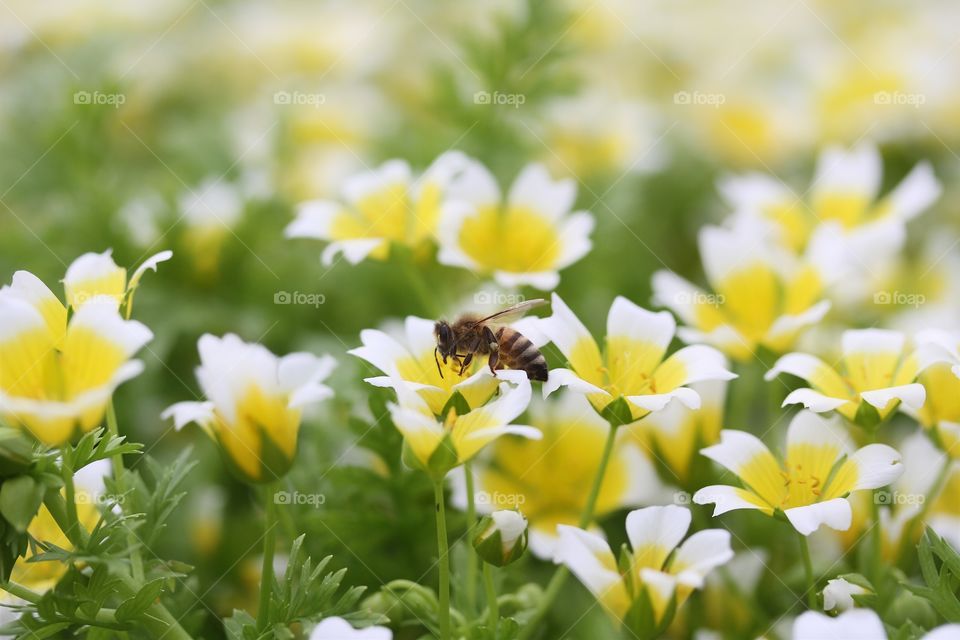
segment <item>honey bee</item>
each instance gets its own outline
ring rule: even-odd
[[[488,363],[491,373],[504,367],[524,371],[530,380],[546,381],[548,377],[546,360],[532,342],[518,331],[503,324],[517,319],[531,309],[548,303],[543,298],[520,303],[486,317],[464,315],[451,324],[444,320],[436,321],[434,328],[437,345],[435,349],[435,359],[442,378],[443,373],[440,363],[441,356],[444,364],[451,358],[460,365],[459,376],[463,374],[476,355],[489,355]],[[500,325],[492,329],[490,325]]]

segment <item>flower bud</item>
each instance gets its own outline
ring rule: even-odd
[[[501,510],[484,517],[477,526],[478,533],[473,542],[474,547],[481,558],[492,565],[500,567],[508,565],[520,557],[527,547],[527,522],[524,516],[517,511],[507,510]]]
[[[823,606],[825,611],[833,611],[842,612],[857,606],[852,596],[869,594],[874,592],[862,576],[851,574],[846,576],[841,576],[835,579],[828,580],[827,585],[823,590]]]

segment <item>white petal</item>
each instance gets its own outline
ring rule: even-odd
[[[365,360],[383,372],[388,373],[403,359],[413,357],[406,347],[384,331],[370,329],[361,330],[360,336],[363,346],[348,350],[349,354]]]
[[[822,413],[834,410],[850,402],[844,399],[830,397],[823,394],[812,389],[804,388],[795,390],[786,396],[781,406],[787,406],[793,404],[801,404],[806,408],[815,412]]]
[[[831,194],[854,195],[865,198],[867,202],[872,201],[878,193],[882,177],[882,160],[876,147],[868,143],[864,143],[849,151],[835,146],[829,147],[820,155],[812,187],[813,199]]]
[[[728,370],[728,362],[725,356],[718,350],[712,347],[704,345],[690,345],[679,350],[670,356],[670,360],[676,360],[682,363],[686,374],[681,384],[686,385],[704,381],[721,380],[732,380],[738,376],[734,373]]]
[[[904,348],[905,338],[904,334],[898,331],[872,328],[871,329],[849,330],[844,332],[842,336],[842,351],[845,356],[852,353],[864,353],[869,354],[880,353],[901,354]]]
[[[923,636],[922,636],[920,640],[957,640],[960,636],[960,624],[955,623],[951,624],[945,624],[937,627],[931,630]]]
[[[612,397],[608,392],[580,378],[571,370],[564,368],[558,368],[549,370],[547,381],[543,383],[543,396],[545,398],[561,387],[566,387],[577,393],[587,394],[600,393]]]
[[[169,250],[165,250],[157,253],[147,259],[135,270],[128,283],[128,289],[133,289],[137,287],[141,278],[148,269],[156,272],[159,263],[169,260],[173,257],[173,252]]]
[[[615,568],[616,562],[607,542],[600,536],[575,527],[564,525],[557,525],[559,540],[553,562],[566,565],[584,586],[599,599],[611,589],[617,587],[621,581],[621,576]]]
[[[739,495],[736,487],[725,485],[711,485],[699,489],[692,498],[693,502],[700,505],[715,504],[713,515],[715,517],[734,510],[745,509],[764,510],[761,506],[745,499]]]
[[[675,505],[653,506],[631,511],[626,518],[626,532],[632,548],[635,553],[646,547],[654,547],[661,551],[665,558],[683,539],[690,526],[691,514],[689,509]]]
[[[643,409],[650,411],[659,411],[665,408],[672,400],[676,399],[689,409],[696,410],[700,408],[701,403],[699,394],[693,389],[686,387],[679,387],[667,393],[659,394],[624,396],[629,402]]]
[[[351,239],[332,242],[323,250],[321,257],[322,263],[326,266],[331,266],[334,262],[337,255],[341,253],[350,265],[355,265],[361,262],[372,252],[388,242],[387,240],[378,238],[362,238],[358,239]]]
[[[900,453],[888,445],[880,444],[869,444],[855,452],[849,459],[857,465],[858,477],[854,490],[863,489],[876,489],[890,484],[896,480],[903,474],[904,468]]]
[[[867,391],[860,393],[862,400],[880,410],[885,409],[892,400],[898,399],[907,407],[912,410],[919,410],[923,405],[926,398],[926,391],[924,385],[917,383]]]
[[[545,167],[539,164],[530,164],[523,169],[512,185],[507,198],[508,204],[512,207],[527,209],[541,213],[553,219],[557,219],[570,211],[576,196],[576,182],[570,178],[566,178],[554,181]]]
[[[772,455],[766,445],[754,435],[743,431],[723,429],[720,434],[720,443],[711,446],[701,450],[701,454],[713,460],[739,476],[745,466],[758,456],[765,455]]]
[[[302,203],[297,208],[296,217],[284,230],[285,238],[312,238],[326,240],[331,240],[331,229],[334,218],[343,209],[338,203],[324,200],[315,200]]]
[[[385,162],[375,169],[357,174],[350,177],[344,182],[343,190],[343,196],[346,201],[355,206],[362,200],[367,197],[398,185],[405,186],[410,185],[412,173],[408,164],[402,160],[395,159]]]
[[[921,162],[883,199],[890,205],[890,214],[902,220],[910,220],[926,209],[938,199],[942,192],[942,187],[935,175],[929,162]]]
[[[214,406],[212,402],[206,401],[186,401],[176,403],[163,411],[160,418],[165,419],[173,418],[175,429],[179,430],[190,423],[196,423],[202,426],[210,425],[214,420]]]
[[[813,412],[804,410],[797,413],[792,419],[789,425],[787,435],[787,448],[788,452],[795,447],[806,444],[820,447],[828,445],[836,449],[838,458],[841,454],[851,454],[854,450],[853,445],[842,419],[836,415],[825,417]]]
[[[798,616],[793,624],[792,640],[887,640],[886,632],[882,622],[879,617],[873,610],[862,608],[855,608],[841,614],[835,618],[815,611],[807,611]]]
[[[496,179],[484,165],[477,160],[469,159],[466,164],[446,188],[447,197],[452,201],[460,201],[469,205],[469,209],[499,206],[501,199],[501,193]]]
[[[862,595],[869,592],[863,587],[849,582],[842,578],[828,580],[827,585],[823,590],[824,608],[825,611],[846,611],[856,606],[852,596],[857,595]]]
[[[117,309],[112,298],[108,296],[96,296],[88,301],[74,313],[67,330],[68,334],[74,331],[82,329],[98,334],[104,339],[118,346],[126,356],[132,355],[153,338],[153,333],[142,323],[132,320],[124,320]]]
[[[707,293],[671,271],[662,270],[655,272],[652,278],[653,298],[654,305],[668,308],[678,315],[687,324],[695,324],[697,320],[697,313],[698,301],[709,299]]]
[[[495,281],[501,286],[508,288],[517,288],[523,286],[530,286],[543,291],[549,291],[554,289],[559,285],[560,277],[558,271],[522,272],[510,272],[498,270],[493,273]]]
[[[783,512],[796,530],[804,536],[808,536],[823,525],[839,531],[845,531],[850,528],[852,519],[852,510],[848,501],[843,498],[838,498],[805,506],[787,509]]]
[[[701,588],[705,577],[711,570],[730,561],[734,555],[730,543],[731,536],[729,532],[721,529],[707,529],[698,532],[690,536],[679,548],[671,563],[671,572],[677,575],[680,582],[696,588]]]
[[[793,334],[801,329],[815,324],[821,321],[831,307],[830,301],[820,301],[799,314],[787,315],[783,315],[777,318],[767,333],[767,337],[771,340],[775,340],[783,336],[788,336]]]
[[[388,628],[380,626],[373,626],[362,629],[354,629],[345,619],[338,617],[333,617],[322,620],[311,632],[308,640],[392,640],[392,633]]]
[[[654,344],[658,349],[660,356],[657,361],[662,360],[662,355],[673,338],[676,330],[676,323],[671,313],[666,311],[658,312],[651,312],[639,306],[622,296],[617,296],[610,308],[607,319],[607,338],[624,337],[639,343]]]
[[[552,315],[541,320],[540,328],[565,356],[569,358],[572,351],[579,341],[585,339],[593,340],[592,336],[583,324],[555,292],[551,298]]]
[[[808,381],[813,377],[819,368],[824,367],[829,367],[822,360],[814,356],[802,353],[789,353],[779,358],[774,365],[764,376],[765,380],[770,381],[782,373],[785,373],[796,376]]]
[[[559,234],[559,239],[561,246],[560,253],[555,264],[559,268],[563,268],[576,262],[588,254],[592,247],[590,236],[595,226],[594,216],[588,212],[580,211],[572,214],[563,221]]]
[[[717,187],[720,194],[732,208],[738,211],[746,211],[756,215],[762,215],[768,207],[791,202],[796,197],[791,189],[782,182],[767,174],[756,172],[752,172],[739,175],[732,175],[722,176],[718,181]]]

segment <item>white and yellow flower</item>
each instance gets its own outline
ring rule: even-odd
[[[707,573],[733,558],[729,532],[718,529],[698,531],[681,544],[690,526],[691,514],[687,508],[671,505],[649,507],[630,512],[626,519],[626,531],[631,549],[624,548],[625,557],[618,562],[606,541],[600,536],[575,527],[560,525],[558,529],[560,539],[555,561],[566,565],[617,622],[625,624],[629,613],[644,593],[649,599],[657,625],[661,623],[671,601],[675,599],[678,608],[694,590],[702,588]]]
[[[559,271],[583,258],[591,249],[590,235],[594,226],[593,216],[586,211],[571,212],[576,196],[576,182],[571,179],[553,180],[544,166],[536,164],[528,165],[516,179],[504,200],[495,178],[477,161],[469,160],[464,169],[450,185],[449,200],[444,208],[440,231],[441,248],[437,258],[441,263],[464,268],[483,274],[491,274],[500,285],[506,287],[529,285],[542,290],[552,290],[559,282]]]
[[[876,145],[864,143],[852,149],[828,147],[820,156],[806,202],[795,191],[772,176],[759,173],[753,173],[725,178],[720,182],[719,189],[738,216],[758,217],[776,223],[782,243],[799,253],[807,244],[815,228],[823,223],[836,222],[846,234],[859,233],[873,225],[892,223],[901,226],[927,209],[940,195],[942,189],[928,162],[919,163],[889,194],[878,200],[882,177],[882,159]]]
[[[883,622],[875,611],[865,608],[853,608],[834,617],[815,611],[806,611],[795,619],[792,631],[792,640],[822,640],[832,638],[851,640],[887,640],[888,637]],[[945,624],[930,630],[918,640],[949,640],[960,637],[960,624]]]
[[[556,549],[558,524],[576,525],[585,507],[592,482],[600,461],[610,426],[580,394],[568,392],[544,401],[535,399],[530,405],[530,424],[542,431],[542,439],[503,438],[496,441],[477,459],[474,469],[476,480],[475,501],[478,512],[487,513],[497,509],[521,508],[530,523],[529,547],[532,553],[543,560],[552,558]],[[650,504],[665,492],[653,466],[627,432],[618,435],[595,506],[596,519],[623,508]],[[460,508],[466,508],[467,494],[463,477],[452,473],[454,483],[453,502]]]
[[[340,617],[330,617],[321,621],[310,633],[309,640],[391,640],[393,636],[391,630],[382,626],[372,626],[361,629],[356,629],[347,621]]]
[[[805,380],[812,386],[793,391],[785,399],[782,405],[799,404],[818,413],[836,411],[847,419],[869,427],[885,420],[902,404],[907,410],[917,411],[924,405],[926,394],[924,386],[916,382],[918,371],[917,357],[905,351],[905,336],[900,332],[879,329],[845,330],[841,339],[842,357],[835,368],[819,358],[804,353],[790,353],[780,358],[765,376],[768,381],[785,372]]]
[[[67,308],[39,278],[24,270],[14,273],[11,284],[0,289],[0,386],[0,414],[6,421],[27,431],[47,445],[60,445],[70,440],[75,433],[88,431],[99,425],[111,396],[116,387],[143,371],[143,363],[131,357],[154,336],[142,323],[124,319],[117,308],[124,293],[124,282],[112,281],[109,289],[102,282],[71,279],[72,285],[68,290],[72,302],[78,305],[68,322]]]
[[[298,208],[296,219],[286,227],[285,234],[288,238],[312,238],[329,242],[322,255],[323,262],[329,266],[340,253],[352,265],[369,258],[383,260],[389,256],[391,243],[407,246],[416,249],[435,238],[449,182],[468,160],[459,152],[449,152],[442,155],[416,180],[409,165],[404,160],[390,160],[376,169],[353,176],[344,183],[341,201],[315,200],[302,203]]]
[[[337,364],[331,356],[317,357],[309,353],[300,352],[278,357],[261,345],[245,342],[235,335],[227,334],[222,339],[205,333],[198,343],[201,364],[195,372],[207,400],[175,403],[164,411],[163,418],[172,418],[178,430],[192,421],[202,427],[206,433],[220,443],[232,464],[243,477],[253,482],[270,482],[284,475],[293,463],[302,413],[305,407],[331,397],[334,392],[323,383]]]
[[[211,177],[183,193],[178,200],[178,209],[184,224],[182,241],[198,273],[206,278],[217,272],[224,241],[231,235],[243,216],[246,204],[246,198],[239,186],[225,181],[220,177],[215,178]]]
[[[714,345],[736,360],[748,360],[762,346],[778,354],[790,348],[804,329],[820,321],[830,308],[830,303],[822,299],[827,276],[813,261],[797,258],[770,242],[765,228],[758,224],[738,224],[731,228],[708,226],[700,231],[698,243],[706,277],[712,288],[712,293],[699,288],[671,271],[658,271],[653,277],[654,302],[675,312],[687,326],[679,330],[680,338],[689,343],[702,343]]]
[[[646,449],[655,452],[657,458],[669,468],[678,484],[685,487],[691,478],[695,456],[701,448],[718,442],[722,423],[728,384],[727,380],[711,380],[691,384],[690,388],[697,392],[701,399],[700,409],[692,409],[679,402],[670,403],[662,410],[648,416],[631,432]]]
[[[903,471],[900,454],[885,444],[871,444],[855,451],[839,417],[826,418],[808,411],[802,411],[793,418],[788,429],[786,455],[780,463],[758,437],[742,431],[722,430],[720,443],[704,449],[702,453],[738,476],[744,487],[713,485],[699,489],[692,499],[696,504],[715,504],[714,516],[738,509],[755,509],[769,516],[780,510],[798,532],[806,537],[824,525],[839,531],[851,528],[852,510],[847,497],[852,492],[883,487],[898,478]]]
[[[136,269],[128,281],[126,269],[117,265],[112,257],[112,251],[108,249],[102,253],[86,253],[74,260],[68,268],[63,279],[67,305],[76,310],[95,297],[105,296],[114,300],[117,306],[126,304],[126,317],[130,316],[129,312],[133,294],[146,270],[156,271],[158,264],[170,259],[173,255],[172,251],[162,251],[148,258]]]
[[[398,402],[388,404],[393,423],[403,435],[413,462],[434,475],[442,477],[451,469],[473,458],[481,449],[501,436],[509,434],[532,438],[540,438],[542,434],[535,427],[511,424],[526,410],[531,398],[531,385],[523,371],[503,370],[497,372],[497,377],[501,380],[499,397],[462,415],[458,415],[455,407],[438,419],[428,403],[415,389],[396,377],[391,386],[396,390]]]
[[[925,330],[916,335],[918,366],[920,370],[918,381],[926,389],[926,401],[921,408],[910,411],[924,428],[932,432],[940,445],[952,458],[960,458],[960,339],[955,335],[941,330]]]
[[[669,312],[651,312],[622,297],[616,297],[609,311],[607,321],[606,349],[603,353],[590,333],[557,294],[552,295],[553,316],[535,321],[536,328],[559,349],[568,360],[570,368],[551,369],[543,394],[548,395],[563,385],[586,395],[596,410],[602,413],[610,404],[623,398],[628,405],[631,421],[639,420],[654,411],[663,410],[674,398],[692,409],[700,408],[700,395],[687,385],[706,380],[728,380],[736,376],[727,370],[724,356],[712,347],[697,345],[685,347],[665,358],[667,350],[676,330],[675,320]]]
[[[443,372],[439,371],[435,355],[436,341],[433,321],[409,315],[404,322],[403,340],[398,339],[386,332],[372,329],[363,330],[360,335],[363,345],[347,352],[368,362],[387,375],[367,378],[366,382],[379,387],[394,387],[394,379],[390,374],[395,374],[405,386],[414,388],[425,400],[434,414],[439,415],[454,393],[460,393],[470,407],[478,407],[484,404],[497,389],[498,381],[490,372],[484,360],[478,359],[464,371],[464,376],[459,375],[460,366],[456,361],[440,362]]]

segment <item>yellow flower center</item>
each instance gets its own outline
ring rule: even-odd
[[[485,208],[465,220],[460,230],[459,243],[464,252],[485,269],[521,273],[546,271],[555,268],[561,249],[560,239],[551,220],[536,211],[517,207],[502,209],[496,208]]]

